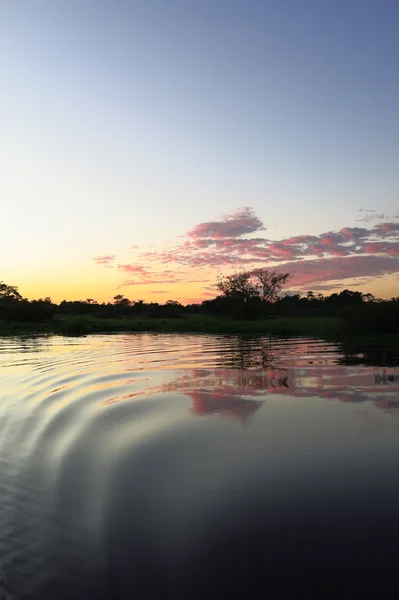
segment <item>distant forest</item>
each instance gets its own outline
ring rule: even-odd
[[[163,304],[141,300],[132,300],[120,294],[115,295],[112,302],[100,303],[91,298],[77,301],[64,300],[57,305],[48,297],[35,300],[29,300],[21,296],[17,287],[0,282],[0,320],[24,323],[42,323],[73,316],[100,319],[134,319],[138,318],[171,319],[180,319],[190,315],[211,315],[215,317],[245,320],[257,320],[276,319],[284,317],[337,317],[344,322],[347,330],[357,332],[363,330],[388,333],[399,332],[399,297],[394,297],[389,300],[378,299],[371,294],[347,289],[327,296],[309,290],[305,295],[295,294],[281,294],[281,289],[291,275],[264,270],[244,271],[225,277],[219,277],[216,285],[220,293],[215,298],[198,303],[183,304],[174,300],[169,300]]]

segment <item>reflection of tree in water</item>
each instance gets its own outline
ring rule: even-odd
[[[163,392],[180,391],[186,392],[192,390],[196,391],[200,390],[208,392],[223,392],[235,395],[244,395],[260,393],[268,391],[276,391],[282,388],[286,389],[290,387],[289,378],[289,372],[285,369],[272,369],[261,371],[221,368],[216,369],[193,369],[187,374],[182,375],[162,385],[158,390]]]
[[[332,362],[336,364],[351,366],[364,365],[369,366],[392,367],[399,365],[399,350],[379,348],[365,342],[346,341],[339,344],[314,339],[298,338],[277,339],[264,336],[230,336],[227,344],[222,344],[218,360],[218,366],[224,367],[246,369],[257,369],[289,367],[299,366],[299,362],[312,363],[327,363]]]
[[[2,338],[0,345],[0,352],[11,352],[20,354],[33,353],[48,351],[51,347],[51,336],[15,336],[12,338]]]
[[[191,369],[161,385],[140,389],[105,400],[102,404],[110,404],[139,397],[150,396],[157,394],[181,393],[192,399],[193,403],[192,411],[194,415],[217,414],[240,419],[246,425],[250,417],[257,411],[269,394],[276,398],[280,395],[292,398],[317,398],[342,402],[359,403],[370,402],[376,407],[384,410],[399,411],[399,373],[390,369],[377,370],[370,367],[361,369],[357,367],[328,364],[287,369],[276,369],[248,370],[223,368],[215,369]],[[381,383],[390,384],[386,388]]]
[[[290,388],[287,370],[277,370],[271,369],[267,371],[259,372],[247,370],[225,368],[210,371],[202,370],[193,370],[189,376],[185,375],[161,387],[163,392],[178,391],[184,391],[193,401],[192,413],[196,415],[212,415],[216,414],[238,420],[244,425],[248,425],[252,417],[259,409],[263,405],[263,401],[247,397],[261,395],[267,392]]]
[[[399,351],[394,349],[383,349],[369,346],[367,343],[361,343],[357,342],[356,344],[345,342],[341,347],[342,356],[338,360],[339,364],[346,365],[365,365],[370,366],[393,367],[399,365]]]
[[[248,338],[244,337],[231,337],[229,340],[229,347],[221,349],[219,360],[219,365],[223,367],[245,369],[260,369],[273,366],[277,367],[281,358],[278,346],[272,342],[271,338],[252,337]]]
[[[387,369],[383,369],[379,372],[374,373],[374,380],[376,384],[388,384],[395,383],[399,382],[399,374],[391,372],[388,372]]]
[[[291,398],[316,398],[342,402],[359,403],[370,402],[377,408],[393,411],[399,411],[399,374],[382,361],[382,367],[365,365],[359,369],[364,357],[360,353],[353,362],[347,359],[349,355],[338,354],[336,344],[308,338],[275,339],[266,337],[223,336],[213,338],[201,351],[205,356],[207,352],[212,359],[202,363],[199,358],[198,368],[186,368],[170,373],[170,379],[162,384],[144,389],[138,389],[125,395],[107,399],[104,403],[109,404],[136,397],[177,392],[183,394],[193,401],[192,413],[196,415],[217,414],[232,417],[246,424],[267,397],[287,396]],[[191,351],[189,346],[186,353],[189,357]]]
[[[230,368],[249,369],[278,369],[295,367],[301,364],[316,363],[324,364],[331,362],[331,356],[336,363],[338,349],[336,343],[310,338],[274,338],[266,336],[232,336],[228,338],[228,342],[221,345],[218,358],[218,366]]]

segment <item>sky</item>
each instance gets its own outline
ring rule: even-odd
[[[195,302],[216,296],[216,276],[258,266],[294,273],[287,290],[302,293],[311,290],[327,294],[349,288],[387,298],[399,295],[399,35],[399,2],[393,0],[179,0],[2,0],[0,7],[0,278],[29,298],[50,297],[55,301],[92,298],[106,302],[121,293],[133,300]]]

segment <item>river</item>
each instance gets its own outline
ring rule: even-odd
[[[321,340],[181,334],[131,334],[77,337],[0,338],[0,599],[61,600],[77,597],[105,599],[312,598],[357,598],[371,592],[385,598],[398,598],[399,518],[399,362],[368,359],[363,354],[347,357],[338,346]]]

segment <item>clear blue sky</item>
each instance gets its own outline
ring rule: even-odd
[[[399,2],[395,0],[191,0],[104,1],[100,0],[3,0],[0,6],[0,104],[1,158],[0,187],[3,230],[0,242],[0,279],[17,285],[26,296],[112,297],[126,278],[120,265],[143,266],[161,280],[165,264],[152,258],[147,265],[142,254],[150,249],[161,257],[169,245],[177,252],[186,234],[200,224],[221,219],[249,206],[266,227],[261,236],[277,241],[294,236],[317,235],[347,227],[372,227],[379,222],[396,222],[398,210],[399,136]],[[152,291],[167,292],[167,297],[201,296],[202,286],[184,283],[195,271],[189,263],[182,279],[155,287],[147,277],[138,288],[123,288],[128,296],[150,297]],[[398,269],[378,272],[394,294],[399,294]],[[97,256],[116,256],[105,268],[90,259]],[[382,278],[366,287],[380,291]],[[210,280],[215,264],[203,265]],[[392,245],[390,258],[399,257]],[[377,213],[360,212],[361,207]]]

